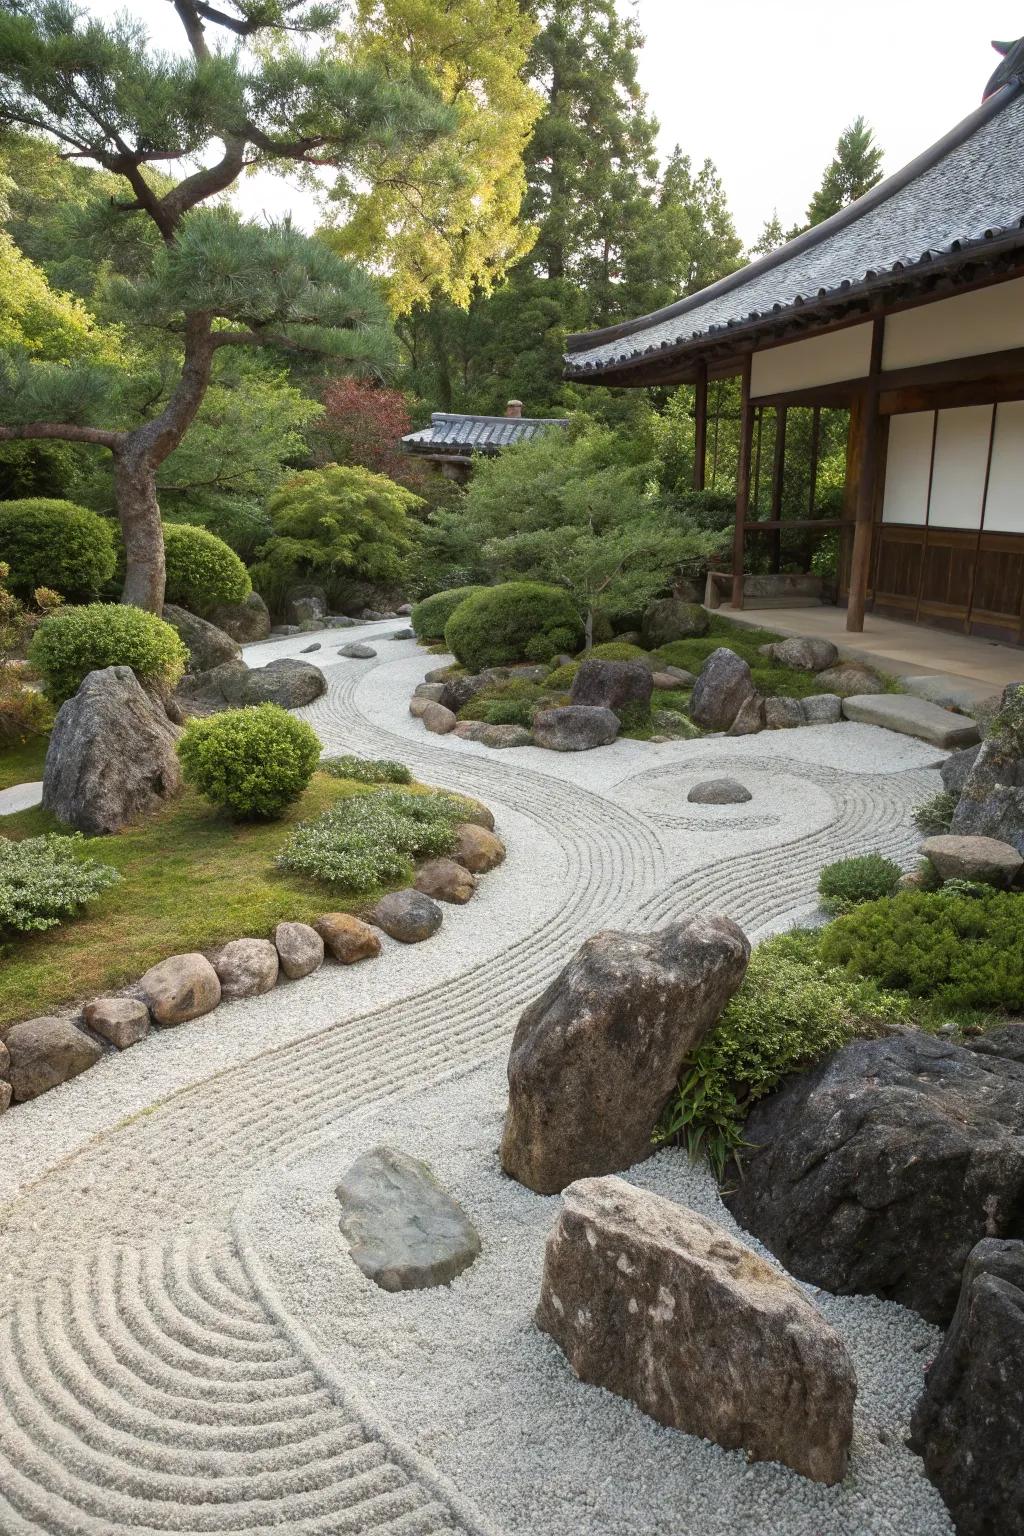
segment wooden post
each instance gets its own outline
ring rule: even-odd
[[[772,491],[770,516],[773,521],[781,521],[784,480],[787,424],[787,406],[775,406],[776,425],[772,477]],[[781,529],[774,529],[769,536],[772,570],[777,575],[781,566]]]
[[[693,490],[702,491],[705,487],[707,435],[707,412],[708,386],[707,363],[702,360],[697,365],[697,372],[695,380],[695,452],[693,475]]]
[[[856,485],[855,522],[848,597],[846,631],[859,633],[863,631],[866,597],[870,567],[880,428],[878,405],[884,335],[884,317],[874,319],[869,374],[864,387],[860,411],[856,413],[858,431],[851,444],[848,472]]]
[[[743,594],[746,522],[750,496],[751,458],[754,413],[750,395],[752,355],[748,354],[744,360],[741,377],[741,429],[736,492],[736,513],[733,551],[732,608],[743,609]]]

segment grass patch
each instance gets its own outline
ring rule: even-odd
[[[268,937],[279,920],[311,921],[327,910],[351,910],[363,906],[378,893],[365,890],[359,898],[340,897],[321,884],[274,867],[275,858],[299,821],[319,815],[346,797],[377,793],[366,786],[318,772],[299,800],[278,820],[267,823],[235,823],[188,790],[163,812],[118,835],[83,839],[80,851],[118,869],[125,878],[98,898],[81,917],[47,933],[14,939],[0,950],[0,1025],[42,1013],[58,1005],[102,994],[140,976],[150,965],[174,953],[206,949],[240,936]],[[38,808],[4,818],[0,825],[7,836],[21,838],[62,830],[49,814]]]
[[[49,735],[31,736],[26,742],[12,746],[0,753],[0,790],[26,782],[37,782],[42,779],[46,753],[49,740]]]

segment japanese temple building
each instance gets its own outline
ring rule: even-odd
[[[531,418],[522,416],[522,401],[510,399],[504,416],[495,416],[434,412],[429,427],[404,435],[401,440],[405,451],[425,456],[449,478],[465,482],[470,477],[475,456],[494,457],[508,447],[530,440],[543,432],[556,428],[565,429],[570,424],[565,418]]]
[[[862,631],[865,608],[1024,644],[1024,45],[995,44],[1002,57],[980,107],[910,164],[822,224],[692,296],[636,320],[570,338],[565,373],[576,382],[618,386],[695,385],[696,489],[705,486],[709,380],[740,376],[741,428],[731,589],[733,607],[743,607],[743,568],[751,538],[806,524],[750,516],[754,426],[775,412],[775,480],[783,473],[786,410],[795,407],[849,409],[846,486],[841,518],[813,524],[842,531],[839,589],[850,631]]]

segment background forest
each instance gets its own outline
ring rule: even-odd
[[[571,415],[575,423],[564,476],[579,476],[581,461],[669,508],[691,502],[693,431],[691,391],[619,391],[566,384],[560,374],[565,335],[643,313],[702,287],[793,236],[772,218],[751,251],[743,250],[715,164],[695,165],[682,146],[659,164],[656,122],[637,83],[638,26],[615,0],[467,0],[439,9],[411,0],[364,0],[344,5],[234,3],[227,38],[257,58],[263,123],[246,131],[247,151],[217,180],[208,169],[175,181],[166,156],[144,151],[173,129],[190,153],[225,135],[218,114],[243,68],[203,43],[193,62],[155,67],[141,30],[127,20],[102,26],[70,6],[16,5],[2,25],[6,68],[0,113],[0,499],[64,498],[113,518],[120,505],[103,432],[130,433],[172,411],[189,364],[189,306],[181,295],[196,276],[245,298],[209,300],[209,376],[176,446],[152,466],[161,519],[208,527],[266,574],[275,492],[294,474],[334,463],[369,468],[416,495],[402,504],[420,526],[402,566],[409,595],[480,575],[458,513],[463,493],[399,450],[398,438],[437,410],[498,413],[516,396],[528,415]],[[784,516],[830,515],[843,474],[844,413],[789,412]],[[285,225],[257,229],[232,214],[230,187],[252,165],[303,176],[322,193],[322,226],[310,240]],[[808,202],[807,224],[826,218],[880,179],[881,152],[860,119],[841,138]],[[708,481],[697,524],[708,531],[728,523],[739,424],[737,388],[713,385]],[[835,551],[803,534],[773,554],[783,564],[827,566]],[[280,119],[286,90],[328,123],[302,137]],[[759,463],[771,466],[776,423],[768,416],[758,432]],[[17,436],[40,419],[76,424],[65,434]],[[319,53],[286,51],[288,33],[317,37]],[[335,121],[340,70],[354,121]],[[286,283],[300,264],[306,312]],[[271,269],[281,292],[256,293]],[[117,150],[129,124],[132,156]],[[81,79],[96,85],[78,100]]]

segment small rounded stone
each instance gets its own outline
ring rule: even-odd
[[[692,787],[687,797],[688,802],[698,804],[720,805],[746,803],[752,799],[751,791],[737,781],[725,778],[702,782]]]

